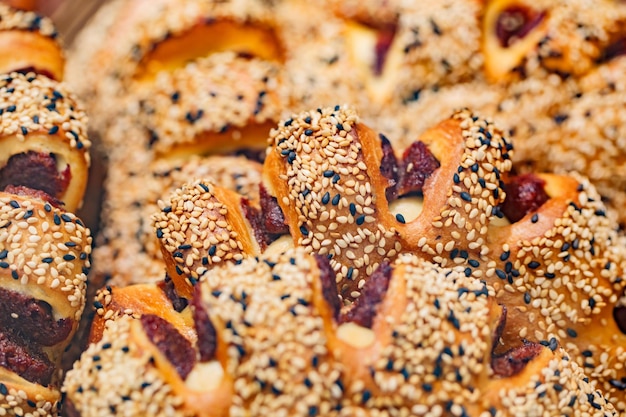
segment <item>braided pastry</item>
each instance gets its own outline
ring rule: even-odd
[[[65,60],[64,52],[58,41],[56,30],[51,20],[31,11],[17,10],[7,5],[0,3],[0,52],[0,73],[9,73],[15,71],[26,72],[33,71],[59,81],[63,79]]]
[[[618,302],[626,286],[623,280],[626,263],[626,247],[624,237],[617,234],[616,225],[606,217],[606,209],[596,191],[587,180],[576,175],[562,176],[551,174],[527,175],[512,178],[505,188],[509,194],[503,208],[513,224],[506,226],[492,227],[489,234],[490,255],[480,263],[478,269],[468,264],[468,272],[483,277],[496,291],[496,298],[509,308],[508,324],[503,336],[504,343],[509,345],[520,338],[533,340],[548,344],[554,339],[559,341],[589,374],[602,383],[601,387],[614,404],[624,406],[624,382],[626,375],[622,365],[626,359],[623,347],[626,340],[623,321],[616,314],[619,308]],[[516,217],[508,212],[512,205],[519,211]],[[517,198],[525,195],[532,195],[532,199]],[[600,323],[601,331],[595,328]]]
[[[170,274],[178,292],[189,299],[193,287],[209,268],[225,261],[235,261],[296,245],[329,258],[346,311],[352,310],[377,267],[404,252],[412,252],[441,266],[461,265],[465,275],[483,279],[494,288],[497,301],[508,307],[510,318],[501,336],[504,350],[528,340],[548,345],[561,342],[579,365],[588,368],[616,404],[621,404],[624,323],[617,314],[624,287],[622,276],[626,262],[624,238],[618,234],[593,186],[578,175],[532,174],[514,176],[509,173],[511,147],[494,125],[464,110],[423,135],[397,162],[389,144],[360,122],[352,109],[338,107],[303,113],[280,123],[270,139],[270,149],[264,166],[260,205],[249,204],[239,196],[225,198],[222,190],[208,180],[192,181],[160,204],[161,211],[153,219]],[[599,319],[604,326],[602,335],[597,335],[593,323]]]
[[[59,374],[61,357],[77,329],[85,303],[86,276],[90,267],[91,239],[89,230],[72,214],[54,206],[42,193],[21,187],[11,187],[11,193],[0,191],[0,280],[2,287],[0,294],[2,301],[0,311],[1,330],[0,355],[0,401],[2,407],[15,414],[30,413],[37,415],[55,415],[61,399]]]
[[[516,70],[526,76],[540,70],[556,73],[578,76],[586,73],[600,61],[609,60],[614,56],[616,46],[623,40],[626,15],[624,7],[617,2],[609,2],[578,1],[570,2],[507,0],[488,1],[483,22],[483,47],[486,75],[497,81],[512,76]]]
[[[208,178],[245,196],[252,201],[258,201],[259,197],[258,185],[261,180],[261,165],[242,156],[217,156],[178,158],[161,158],[154,161],[144,161],[141,145],[137,144],[136,151],[119,160],[119,169],[110,169],[106,184],[108,193],[115,192],[115,196],[107,199],[103,208],[103,225],[94,254],[94,279],[99,282],[105,278],[111,278],[111,283],[118,285],[140,281],[157,281],[161,279],[164,265],[159,246],[152,224],[149,220],[151,215],[158,210],[157,201],[164,196],[193,178]]]
[[[331,262],[341,285],[340,293],[344,299],[353,300],[359,295],[359,289],[380,262],[394,257],[401,251],[418,251],[442,264],[447,263],[441,251],[478,251],[485,238],[488,217],[503,198],[499,174],[508,171],[511,165],[508,153],[511,147],[493,125],[477,118],[468,112],[460,112],[427,132],[404,153],[402,161],[398,162],[389,142],[361,123],[352,109],[336,107],[298,114],[284,122],[272,133],[264,170],[264,186],[280,207],[291,234],[298,244],[332,257]],[[416,200],[412,195],[423,195],[423,203]],[[481,173],[481,183],[477,181],[477,172]],[[409,212],[401,213],[408,206]]]
[[[156,286],[145,295],[131,287],[107,289],[109,304],[99,305],[107,319],[101,338],[90,345],[65,380],[64,389],[72,409],[82,416],[123,414],[170,415],[392,415],[399,413],[479,416],[486,412],[501,416],[525,415],[533,411],[542,415],[613,416],[613,408],[585,379],[581,369],[560,349],[531,344],[508,353],[504,359],[491,353],[502,311],[480,281],[465,277],[461,270],[445,270],[405,256],[396,263],[382,265],[370,290],[380,296],[361,313],[371,320],[369,325],[354,317],[341,316],[332,271],[324,257],[307,255],[302,249],[263,259],[249,258],[238,264],[226,264],[208,271],[189,305],[177,313],[169,302],[159,307],[157,313],[150,305]],[[127,291],[141,298],[126,306]],[[186,333],[191,325],[195,335]]]
[[[0,128],[0,144],[2,148],[0,155],[0,189],[4,189],[8,186],[22,186],[43,191],[55,200],[57,205],[63,205],[66,210],[72,212],[79,208],[86,188],[90,159],[88,150],[91,144],[86,135],[86,116],[83,110],[76,105],[74,96],[62,85],[42,75],[13,73],[0,76],[0,94],[3,100],[2,121]]]

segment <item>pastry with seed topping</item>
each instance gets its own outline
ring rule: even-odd
[[[368,283],[369,304],[351,316],[341,314],[333,273],[325,256],[310,256],[300,248],[277,255],[224,264],[208,271],[187,304],[176,309],[165,285],[139,289],[134,286],[107,289],[98,306],[104,318],[101,336],[96,337],[65,379],[64,391],[73,411],[82,416],[129,414],[198,416],[221,415],[365,416],[404,413],[427,416],[429,411],[452,415],[480,416],[491,413],[500,416],[515,416],[538,412],[546,416],[615,416],[613,406],[587,381],[581,368],[558,347],[530,343],[497,357],[492,352],[505,311],[494,300],[484,283],[464,275],[462,269],[443,269],[408,255],[391,264],[383,264]],[[165,298],[165,304],[152,305]]]
[[[65,61],[65,53],[59,41],[56,29],[52,21],[48,18],[31,11],[15,9],[5,4],[0,4],[0,73],[9,73],[14,71],[25,72],[35,72],[59,81],[63,80]]]

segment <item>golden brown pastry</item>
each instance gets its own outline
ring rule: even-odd
[[[491,353],[502,311],[481,281],[465,277],[461,270],[446,270],[410,257],[380,267],[379,277],[369,291],[370,303],[355,316],[342,316],[331,269],[325,257],[312,257],[301,249],[261,259],[248,258],[237,264],[223,264],[208,272],[187,308],[163,314],[133,302],[125,314],[119,314],[120,306],[99,305],[111,318],[105,322],[102,338],[91,344],[65,379],[64,390],[71,408],[81,416],[118,414],[210,416],[247,415],[340,416],[412,414],[423,415],[430,411],[448,415],[480,416],[491,413],[503,416],[525,415],[534,412],[547,416],[612,416],[615,410],[585,379],[582,369],[561,350],[531,343],[500,358]],[[114,304],[117,295],[128,289],[112,288],[104,298]],[[186,334],[189,316],[196,335]]]
[[[13,415],[57,415],[61,399],[59,373],[61,357],[77,329],[85,303],[85,288],[91,260],[91,233],[75,215],[60,208],[43,193],[23,187],[11,187],[10,192],[0,192],[0,296],[2,300],[0,308],[0,402],[4,410]]]
[[[253,202],[259,200],[259,184],[261,180],[261,164],[248,159],[243,156],[220,156],[216,155],[204,157],[197,156],[186,159],[159,159],[155,161],[146,161],[138,144],[136,151],[119,160],[114,169],[110,169],[107,181],[107,190],[115,194],[105,200],[102,216],[103,224],[98,240],[100,244],[94,251],[94,259],[103,261],[94,264],[94,277],[100,281],[106,277],[111,278],[110,284],[123,285],[134,282],[159,281],[162,277],[164,265],[159,244],[150,217],[159,210],[157,203],[159,199],[164,199],[177,188],[196,178],[206,178],[224,187],[240,193]]]
[[[402,251],[414,251],[445,266],[452,251],[480,252],[492,211],[503,199],[500,176],[511,169],[509,154],[511,146],[493,124],[475,116],[468,111],[461,111],[426,132],[406,150],[399,162],[388,140],[365,125],[352,108],[338,106],[299,114],[281,122],[278,128],[272,131],[264,169],[264,186],[279,206],[295,244],[329,257],[341,285],[340,294],[346,300],[356,300],[365,281],[382,261],[392,259]]]
[[[64,52],[57,38],[57,33],[53,23],[50,19],[31,11],[13,9],[8,5],[0,3],[0,73],[9,73],[15,71],[26,72],[33,71],[59,81],[63,79],[65,60]]]
[[[24,186],[43,191],[56,200],[68,211],[73,212],[81,206],[86,186],[90,162],[89,148],[91,143],[87,136],[87,117],[74,96],[66,87],[44,76],[31,73],[23,74],[14,72],[0,76],[0,95],[2,99],[2,120],[0,126],[0,189],[4,189],[8,186]]]
[[[110,58],[119,53],[120,67],[104,73],[98,88],[100,107],[91,109],[102,120],[110,115],[116,122],[107,123],[101,139],[111,169],[104,185],[106,193],[102,218],[103,226],[95,256],[98,276],[110,278],[116,284],[160,279],[163,265],[156,240],[148,219],[156,207],[156,203],[173,189],[192,179],[210,176],[222,186],[239,188],[258,179],[259,163],[243,159],[262,160],[268,133],[279,118],[284,105],[280,67],[283,57],[273,17],[267,5],[252,1],[249,8],[239,4],[191,1],[183,8],[177,1],[163,1],[139,7],[119,4],[105,10],[126,15],[122,21],[111,23],[110,30],[127,28],[128,36],[104,55]],[[229,158],[223,162],[206,158],[225,154]],[[180,182],[172,180],[169,173],[180,178],[190,175]],[[226,169],[231,174],[221,175]]]
[[[510,173],[512,148],[495,125],[464,110],[428,131],[397,160],[391,145],[360,122],[353,109],[338,107],[295,115],[272,130],[259,206],[242,203],[242,197],[227,198],[210,180],[190,182],[161,204],[161,212],[153,219],[178,292],[189,299],[193,287],[211,267],[224,261],[234,261],[295,246],[329,258],[346,312],[356,308],[367,284],[379,266],[408,251],[443,266],[461,265],[465,275],[483,279],[495,289],[496,300],[508,308],[510,318],[502,334],[502,350],[522,344],[523,339],[548,345],[561,342],[579,365],[593,370],[591,375],[618,404],[621,400],[623,323],[618,302],[626,285],[621,278],[626,262],[624,241],[594,188],[579,175],[532,174],[514,175]],[[603,324],[600,336],[593,324],[599,320]]]
[[[578,76],[586,73],[601,61],[610,59],[615,52],[616,44],[623,41],[626,10],[620,2],[579,0],[575,1],[558,1],[492,0],[486,2],[483,21],[483,52],[485,56],[485,71],[487,76],[495,81],[511,78],[515,72],[520,72],[524,77],[540,70],[561,74]]]
[[[246,210],[254,210],[250,203],[239,194],[231,190],[217,186],[206,180],[197,180],[183,186],[175,191],[171,197],[164,202],[160,202],[160,212],[153,217],[153,222],[163,255],[167,272],[179,294],[183,297],[190,298],[193,293],[193,287],[207,270],[224,262],[240,261],[246,257],[260,253],[260,245],[257,241],[246,214]]]
[[[502,208],[510,225],[491,225],[488,237],[489,254],[478,264],[468,265],[468,272],[482,277],[496,292],[496,299],[508,308],[508,322],[502,337],[505,346],[518,344],[521,339],[537,341],[546,344],[559,342],[599,385],[613,404],[624,404],[623,381],[626,375],[623,365],[626,355],[623,348],[626,338],[624,320],[619,302],[626,286],[623,279],[626,263],[626,249],[624,237],[616,232],[616,224],[606,217],[606,208],[597,192],[586,179],[577,175],[563,176],[551,174],[526,174],[510,178],[505,187],[507,197]]]

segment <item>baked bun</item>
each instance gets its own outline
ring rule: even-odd
[[[626,10],[617,2],[604,2],[600,5],[593,2],[583,1],[562,2],[544,1],[497,0],[486,3],[485,14],[483,21],[483,52],[485,56],[485,70],[488,77],[497,81],[521,74],[527,76],[534,72],[541,71],[578,76],[586,73],[601,61],[607,59],[614,51],[616,42],[623,40],[623,26],[626,21]]]
[[[450,258],[444,254],[454,251],[480,252],[492,211],[503,199],[500,176],[511,169],[509,153],[512,147],[493,124],[475,116],[468,111],[460,111],[447,120],[429,130],[398,159],[388,140],[365,125],[352,108],[338,106],[299,114],[281,122],[278,128],[272,131],[264,169],[264,186],[279,206],[296,244],[330,257],[341,286],[340,295],[347,300],[354,300],[365,281],[382,261],[392,259],[402,251],[414,251],[445,265]]]
[[[580,175],[532,174],[511,174],[511,146],[496,126],[464,109],[428,131],[397,159],[388,141],[375,135],[350,108],[335,107],[293,116],[271,132],[258,205],[224,192],[208,179],[188,183],[161,204],[153,222],[178,293],[189,299],[194,286],[214,265],[281,251],[293,246],[301,246],[308,252],[328,257],[346,313],[358,308],[365,287],[380,265],[393,261],[405,251],[445,267],[458,265],[466,276],[482,279],[494,288],[496,300],[509,309],[509,321],[503,329],[500,351],[524,345],[526,341],[548,345],[561,342],[581,367],[595,369],[591,374],[618,403],[622,359],[623,319],[617,312],[625,284],[621,278],[626,262],[624,238],[606,215],[606,209],[595,189]],[[599,319],[604,325],[601,337],[593,325]]]
[[[15,71],[24,72],[33,71],[59,81],[63,80],[65,60],[64,52],[57,38],[57,33],[53,23],[50,19],[31,11],[15,9],[8,5],[0,3],[0,52],[0,73],[10,73]]]
[[[137,306],[143,302],[132,301],[127,314],[115,314],[122,306],[112,308],[100,339],[89,346],[66,378],[64,388],[68,402],[79,415],[115,415],[119,413],[201,415],[372,415],[450,410],[458,415],[477,416],[492,412],[511,417],[536,411],[549,417],[562,414],[564,399],[571,415],[613,415],[613,407],[587,382],[581,368],[560,349],[531,344],[495,358],[491,352],[503,311],[495,302],[482,282],[464,276],[462,270],[446,270],[410,257],[383,266],[370,294],[379,293],[375,286],[389,289],[354,318],[341,315],[333,274],[325,257],[308,255],[302,248],[279,255],[221,265],[207,272],[187,308],[167,315],[179,316],[178,324],[190,308],[196,337],[189,336],[180,325],[170,321],[159,311]],[[109,300],[114,300],[119,289],[109,291]],[[361,321],[365,316],[374,321],[371,326]],[[364,362],[355,361],[358,354]],[[569,382],[560,382],[565,375]]]
[[[0,126],[0,188],[4,189],[8,186],[24,186],[45,192],[68,211],[75,212],[81,205],[86,186],[90,162],[89,148],[91,143],[87,136],[87,117],[73,95],[64,86],[44,76],[31,73],[25,74],[15,73],[0,76],[0,93],[5,104],[2,113],[2,122]]]
[[[168,274],[172,279],[177,292],[183,297],[190,298],[193,293],[193,286],[208,269],[225,262],[240,261],[246,257],[260,253],[260,248],[245,212],[250,203],[235,192],[222,187],[215,186],[207,180],[198,180],[181,186],[166,202],[160,202],[160,212],[153,217],[153,222],[160,245]]]
[[[12,193],[0,192],[0,279],[2,305],[0,312],[1,330],[0,367],[0,390],[2,407],[17,415],[28,413],[35,415],[56,415],[61,397],[59,389],[61,383],[58,372],[62,354],[68,346],[78,327],[85,302],[86,277],[90,269],[91,239],[90,232],[75,215],[57,207],[44,199],[40,192],[22,187],[11,187]]]
[[[159,210],[158,201],[167,199],[175,190],[191,180],[202,178],[241,194],[251,201],[258,205],[262,165],[243,156],[193,156],[186,158],[160,158],[154,161],[147,161],[142,158],[142,148],[139,144],[134,151],[108,171],[107,189],[110,195],[105,201],[102,213],[103,224],[99,238],[100,245],[94,249],[94,260],[103,260],[98,263],[94,262],[94,279],[101,282],[105,278],[110,278],[109,283],[122,286],[134,282],[155,282],[162,279],[164,264],[159,243],[150,217]]]
[[[626,338],[624,323],[617,312],[620,308],[619,301],[626,286],[623,279],[626,263],[626,249],[624,237],[616,232],[617,225],[606,216],[606,208],[597,192],[587,179],[574,174],[567,176],[551,174],[525,174],[510,178],[505,186],[507,197],[502,207],[506,218],[512,222],[508,225],[491,225],[488,237],[489,254],[478,268],[481,272],[468,265],[471,273],[481,277],[494,287],[498,301],[508,307],[508,322],[502,337],[504,345],[519,344],[520,339],[536,341],[548,345],[558,340],[576,361],[597,381],[612,403],[617,404],[624,402],[621,382],[626,376],[622,365],[626,359],[623,349]]]

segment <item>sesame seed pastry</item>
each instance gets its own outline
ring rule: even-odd
[[[408,255],[393,264],[382,264],[376,279],[368,282],[368,303],[360,306],[358,314],[342,315],[332,270],[325,256],[311,256],[302,249],[221,265],[208,271],[187,304],[174,306],[168,284],[107,289],[97,303],[105,318],[101,336],[95,338],[67,376],[63,387],[67,404],[76,416],[132,415],[213,416],[245,415],[340,416],[440,415],[495,416],[541,415],[546,416],[615,416],[614,409],[586,379],[581,368],[558,347],[529,343],[498,357],[491,352],[504,316],[484,283],[463,274],[462,270],[443,269]],[[149,304],[164,297],[170,300],[156,308]]]
[[[484,10],[483,27],[483,53],[485,57],[485,74],[494,81],[501,81],[510,77],[520,76],[525,77],[534,76],[536,72],[556,73],[578,76],[586,73],[600,62],[612,58],[617,44],[623,42],[626,19],[626,8],[618,1],[593,1],[587,0],[565,1],[544,0],[540,1],[512,0],[493,0],[487,2]]]
[[[626,406],[625,388],[626,372],[624,365],[626,358],[626,323],[621,315],[620,299],[626,286],[623,278],[626,265],[626,240],[617,231],[617,224],[607,217],[606,208],[595,189],[586,178],[573,174],[568,176],[551,174],[525,174],[508,178],[504,186],[507,196],[501,208],[502,219],[490,225],[486,243],[488,256],[468,261],[466,273],[480,277],[495,289],[496,299],[508,308],[508,320],[501,339],[505,346],[519,344],[522,339],[548,344],[558,341],[598,385],[617,408],[622,409]]]
[[[89,148],[91,144],[86,131],[87,116],[66,86],[41,75],[30,73],[24,74],[15,72],[0,76],[0,97],[2,101],[0,131],[0,189],[4,189],[8,186],[23,186],[43,191],[56,200],[68,211],[73,212],[81,206],[86,187],[90,161]]]
[[[57,207],[43,192],[20,187],[11,187],[11,192],[0,192],[0,296],[2,300],[0,304],[0,407],[10,415],[57,416],[61,398],[59,373],[61,358],[77,329],[85,303],[86,276],[89,272],[91,259],[91,233],[75,215]]]
[[[25,72],[33,71],[47,76],[58,81],[62,81],[64,73],[65,57],[63,49],[57,37],[57,33],[53,23],[50,19],[31,11],[15,9],[8,5],[0,2],[0,73],[9,73],[14,71]]]
[[[170,180],[169,173],[189,175],[185,182],[197,177],[209,177],[222,186],[247,187],[248,178],[252,183],[259,170],[255,162],[243,160],[243,155],[255,160],[262,159],[269,130],[278,121],[284,105],[280,68],[283,52],[271,13],[259,2],[235,4],[225,2],[189,1],[184,8],[176,1],[165,1],[147,7],[148,13],[130,17],[126,24],[131,26],[119,65],[124,68],[104,78],[117,86],[104,87],[111,91],[110,100],[104,106],[112,121],[102,131],[102,145],[106,152],[109,171],[104,185],[106,192],[102,217],[103,225],[98,247],[94,254],[98,277],[110,278],[116,284],[160,280],[163,263],[152,229],[146,221],[156,208],[156,201],[183,183]],[[216,155],[229,155],[225,162],[218,162]],[[95,110],[101,120],[107,116]],[[231,174],[222,174],[225,169]]]
[[[189,64],[197,60],[226,52],[232,52],[244,61],[257,60],[277,64],[282,61],[283,51],[276,34],[276,25],[268,7],[257,1],[219,2],[200,0],[187,0],[184,7],[180,7],[180,2],[173,0],[161,0],[154,2],[135,2],[115,1],[101,12],[107,22],[86,33],[84,38],[79,37],[79,45],[91,44],[96,38],[111,46],[97,53],[74,51],[78,61],[69,63],[69,72],[81,74],[85,66],[99,66],[97,73],[101,75],[95,81],[100,87],[92,87],[80,82],[80,91],[85,93],[94,92],[98,98],[89,102],[91,112],[98,115],[99,123],[115,119],[124,100],[138,101],[136,94],[147,90],[145,95],[150,96],[149,91],[162,85],[165,81],[157,79],[159,74],[165,74],[182,70]],[[192,82],[197,70],[186,76],[188,82]],[[218,74],[224,75],[223,69],[213,74],[213,81]],[[208,95],[210,91],[192,91],[199,94]],[[106,125],[97,124],[100,129],[106,132]],[[105,33],[113,34],[108,40]],[[162,87],[172,86],[168,83]]]
[[[136,99],[140,106],[138,120],[150,133],[150,147],[155,151],[155,158],[183,158],[193,155],[221,154],[239,151],[264,149],[267,135],[282,110],[283,104],[277,91],[280,82],[278,67],[269,61],[239,57],[236,53],[229,51],[196,60],[183,68],[157,74],[154,87],[136,95]]]
[[[179,187],[166,201],[159,201],[160,211],[153,216],[153,222],[163,255],[167,272],[179,294],[189,299],[193,292],[193,287],[204,273],[209,269],[224,262],[240,261],[246,257],[259,254],[261,250],[245,212],[259,209],[249,205],[249,201],[234,191],[214,185],[206,180],[197,180]]]
[[[363,123],[353,108],[337,106],[293,115],[272,131],[263,173],[263,185],[281,211],[295,244],[330,257],[340,285],[340,295],[347,301],[356,300],[365,281],[382,261],[392,259],[403,251],[414,251],[443,265],[449,262],[447,254],[453,250],[480,253],[487,231],[488,219],[504,197],[500,177],[511,169],[510,152],[512,147],[493,124],[466,111],[459,111],[447,120],[427,131],[398,157],[385,137],[377,134]]]
[[[496,300],[509,309],[509,319],[503,330],[499,351],[524,344],[523,340],[549,345],[560,342],[579,366],[584,367],[617,406],[624,407],[624,343],[626,320],[621,315],[620,300],[625,289],[626,243],[594,187],[579,174],[562,175],[537,173],[519,174],[509,173],[512,148],[494,124],[464,109],[426,133],[397,160],[390,144],[360,122],[353,108],[337,107],[302,113],[280,123],[269,138],[270,150],[264,165],[259,204],[249,204],[241,197],[226,193],[206,179],[188,183],[163,202],[153,220],[176,290],[188,299],[194,285],[214,266],[301,245],[307,251],[329,257],[346,313],[358,308],[365,287],[379,266],[405,252],[416,254],[441,266],[460,266],[466,276],[482,279],[494,288]],[[595,324],[602,323],[602,332],[596,335]]]
[[[575,88],[570,88],[572,97],[569,101],[558,106],[552,113],[553,128],[544,130],[541,136],[548,149],[552,150],[535,164],[537,168],[546,170],[554,166],[558,172],[575,170],[586,174],[611,207],[621,208],[626,204],[626,159],[623,144],[626,137],[626,83],[623,76],[626,71],[626,56],[620,56],[593,70],[583,77]],[[619,210],[617,214],[622,221],[623,211]]]
[[[162,279],[164,264],[159,245],[150,217],[159,210],[158,201],[165,198],[184,184],[196,178],[207,178],[225,188],[231,189],[245,196],[253,202],[259,200],[259,184],[261,180],[261,164],[241,156],[190,156],[186,158],[161,158],[153,160],[150,154],[145,152],[144,143],[135,142],[132,146],[132,152],[127,152],[131,146],[119,147],[117,153],[111,156],[116,160],[115,168],[110,168],[105,184],[107,194],[102,211],[102,226],[97,240],[98,244],[94,250],[94,279],[99,282],[106,280],[115,285],[124,285],[135,282],[153,282]],[[146,134],[130,122],[129,129],[124,132],[135,138]]]

